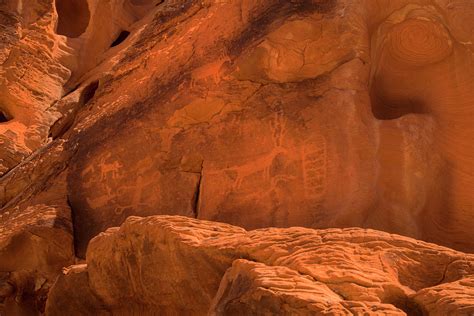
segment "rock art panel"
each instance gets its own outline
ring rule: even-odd
[[[0,125],[2,176],[2,205],[17,203],[24,191],[40,193],[41,182],[33,184],[19,173],[26,169],[43,182],[59,173],[40,158],[61,147],[61,165],[67,169],[68,198],[79,221],[75,222],[81,257],[90,239],[108,227],[121,224],[130,215],[177,214],[226,222],[250,229],[270,226],[345,227],[369,227],[432,241],[471,252],[472,178],[472,123],[472,58],[470,23],[473,7],[465,1],[431,3],[423,0],[353,2],[349,0],[301,1],[197,1],[177,2],[119,0],[70,2],[46,0],[20,8],[15,1],[4,5],[6,47],[2,48],[4,91],[0,105],[3,121]],[[61,16],[80,5],[77,37],[60,35]],[[46,59],[33,53],[42,44],[49,53]],[[28,36],[20,39],[19,30],[31,30]],[[32,70],[19,79],[27,64]],[[37,162],[38,169],[21,168]],[[39,83],[43,72],[50,74]]]
[[[247,232],[243,229],[299,226],[319,229],[365,227],[417,238],[468,252],[474,252],[473,210],[473,56],[474,5],[468,0],[264,0],[254,1],[70,0],[9,0],[0,2],[0,299],[7,314],[59,313],[62,309],[100,315],[115,310],[140,313],[154,307],[165,313],[241,313],[245,310],[263,313],[285,308],[288,313],[353,313],[420,314],[471,313],[471,259],[468,255],[393,235],[364,230],[267,229]],[[182,218],[126,219],[132,216],[164,215],[178,215],[236,225],[242,228]],[[46,308],[46,297],[61,268],[80,258],[87,261],[61,274]],[[157,291],[140,273],[144,271],[162,287]],[[190,301],[189,285],[203,290]],[[179,228],[168,243],[169,227]],[[308,290],[322,293],[318,298],[307,295]],[[153,270],[180,261],[168,270]],[[142,265],[141,256],[157,266]],[[120,256],[120,266],[111,255]],[[201,272],[188,271],[192,265]]]

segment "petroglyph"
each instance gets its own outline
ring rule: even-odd
[[[327,151],[325,138],[321,136],[317,136],[312,138],[303,148],[302,154],[303,176],[306,199],[313,200],[316,202],[321,202],[324,196],[326,190],[327,176]]]
[[[236,190],[240,189],[244,180],[249,177],[257,173],[262,172],[265,181],[270,182],[274,185],[277,181],[286,179],[287,177],[283,175],[279,175],[275,177],[271,177],[271,167],[274,160],[278,155],[286,155],[288,152],[288,150],[282,147],[274,148],[270,153],[266,154],[254,159],[250,159],[246,164],[240,165],[224,169],[225,172],[233,174],[237,174],[234,184],[233,189]]]
[[[277,101],[272,104],[271,109],[274,113],[274,117],[271,122],[271,126],[273,131],[272,136],[275,146],[279,147],[282,143],[282,139],[284,136],[286,129],[286,127],[283,107],[281,101]]]

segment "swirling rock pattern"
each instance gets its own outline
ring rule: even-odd
[[[373,61],[377,64],[372,69],[371,93],[373,112],[377,118],[390,121],[382,122],[382,130],[391,129],[389,139],[382,138],[382,143],[394,141],[393,124],[403,125],[405,131],[418,133],[418,141],[414,141],[410,147],[429,143],[430,158],[425,158],[432,167],[433,173],[429,178],[433,179],[422,184],[426,191],[416,197],[408,192],[406,184],[403,193],[393,187],[393,175],[387,175],[387,189],[398,191],[399,195],[408,197],[404,205],[415,205],[419,199],[429,199],[417,210],[413,209],[412,223],[418,215],[422,222],[427,216],[429,225],[419,225],[416,229],[424,238],[437,242],[441,242],[438,236],[444,232],[460,236],[465,234],[470,224],[466,216],[473,211],[472,190],[473,151],[471,142],[461,135],[466,135],[469,139],[473,134],[473,129],[467,122],[472,116],[472,78],[474,70],[468,61],[472,55],[471,39],[467,40],[465,31],[451,18],[455,11],[466,11],[458,14],[466,16],[472,13],[472,5],[465,4],[462,10],[458,10],[463,4],[458,2],[439,1],[440,7],[411,3],[401,7],[391,13],[379,27],[372,39],[373,47],[372,51]],[[394,153],[389,149],[385,154],[382,149],[380,159],[383,165],[387,161],[394,161]],[[463,237],[449,245],[462,249],[470,250]],[[419,126],[408,128],[405,122],[417,120]],[[407,163],[406,155],[411,149],[405,151],[405,162],[395,159],[399,164]],[[413,166],[413,172],[420,172],[419,167]],[[424,132],[420,133],[423,129],[420,124],[425,124]],[[412,186],[418,181],[413,179]],[[467,29],[470,23],[466,21]],[[420,151],[417,156],[423,155]]]
[[[421,67],[442,61],[448,57],[452,52],[452,41],[448,33],[442,24],[427,20],[419,18],[410,18],[399,24],[394,26],[389,35],[389,39],[391,48],[391,52],[394,58],[400,62],[409,64],[415,66]]]
[[[51,290],[46,312],[51,315],[79,312],[88,314],[97,311],[119,314],[145,313],[206,315],[263,315],[267,313],[290,315],[350,315],[354,314],[377,315],[420,315],[427,312],[440,315],[451,312],[460,314],[472,311],[473,294],[470,288],[470,279],[474,272],[474,256],[400,236],[372,230],[354,229],[315,230],[302,228],[246,230],[225,224],[174,216],[155,216],[146,218],[131,217],[119,228],[112,228],[92,240],[87,253],[86,266],[72,267]],[[81,284],[89,284],[86,290],[79,291],[72,286],[81,277]],[[65,306],[68,301],[74,302],[73,306]]]

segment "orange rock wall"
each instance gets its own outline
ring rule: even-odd
[[[0,2],[0,272],[24,277],[23,284],[44,284],[38,289],[25,291],[25,313],[45,308],[44,294],[62,268],[85,256],[90,239],[108,228],[121,225],[129,216],[176,215],[227,223],[247,229],[299,226],[318,229],[355,227],[370,228],[420,239],[466,252],[474,252],[473,135],[474,71],[473,56],[474,4],[469,0],[215,0],[193,1],[130,0],[9,0]],[[237,276],[259,283],[260,267],[240,261],[225,277],[225,288],[238,284]],[[445,285],[418,293],[414,301],[436,305]],[[302,300],[301,294],[268,298],[277,305]],[[275,273],[284,277],[292,272],[264,268],[261,274]],[[34,254],[24,267],[19,255],[33,250]],[[455,291],[471,281],[463,280],[449,285]],[[242,299],[244,306],[255,304],[251,295]],[[4,290],[14,307],[11,285]],[[340,310],[356,308],[336,300]],[[76,281],[89,291],[82,273]],[[309,285],[316,291],[326,291],[325,286]],[[228,307],[215,303],[216,314]],[[258,296],[260,289],[250,286],[248,290]],[[457,309],[446,302],[445,310]],[[233,297],[222,294],[223,302]]]
[[[76,1],[68,4],[43,0],[37,3],[38,11],[10,0],[2,11],[9,17],[4,48],[2,110],[9,121],[1,124],[3,141],[2,213],[20,204],[27,208],[29,197],[39,194],[48,178],[54,183],[57,171],[43,172],[36,161],[60,148],[67,181],[66,197],[74,210],[76,240],[81,253],[92,236],[132,215],[178,214],[227,222],[249,228],[272,226],[344,227],[353,226],[371,227],[440,243],[464,250],[471,250],[472,185],[472,68],[469,23],[473,8],[469,2],[379,1],[358,2],[348,1],[256,1],[163,3],[118,1],[113,3]],[[50,45],[41,50],[49,59],[34,54],[37,45]],[[63,26],[74,8],[76,23]]]

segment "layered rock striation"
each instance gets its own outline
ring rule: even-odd
[[[405,237],[372,230],[354,228],[319,230],[303,228],[272,228],[249,231],[230,225],[175,216],[154,216],[146,218],[131,217],[119,228],[112,228],[94,238],[89,245],[85,264],[70,267],[51,289],[45,312],[50,315],[79,314],[111,314],[126,315],[145,314],[182,315],[431,315],[468,315],[474,312],[472,281],[474,273],[474,256]]]

